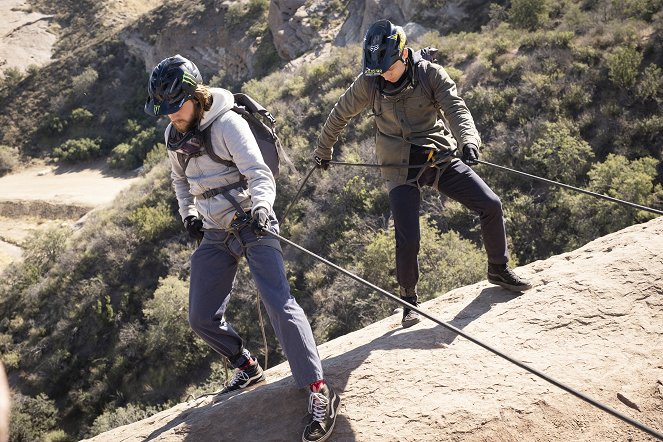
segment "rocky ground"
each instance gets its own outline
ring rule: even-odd
[[[42,65],[50,60],[52,47],[57,39],[56,35],[49,29],[53,21],[51,16],[33,12],[27,1],[23,0],[1,0],[0,5],[0,14],[3,18],[0,22],[0,71],[10,68],[16,68],[23,71],[30,65]]]
[[[606,405],[663,433],[663,338],[661,334],[663,312],[663,217],[635,226],[594,241],[578,250],[524,266],[518,271],[535,281],[536,287],[520,297],[484,282],[452,291],[422,305],[427,312]],[[413,441],[652,441],[656,439],[428,320],[406,331],[399,327],[399,318],[394,316],[322,345],[319,349],[327,377],[344,398],[332,441]],[[214,405],[208,396],[184,403],[137,423],[121,427],[91,439],[96,442],[250,440],[273,441],[298,441],[306,419],[307,392],[295,389],[286,363],[268,370],[269,383]]]

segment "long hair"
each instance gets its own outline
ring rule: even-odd
[[[204,112],[210,110],[213,100],[212,94],[210,88],[206,85],[198,84],[194,93],[193,99],[195,104],[195,119],[194,117],[195,127],[198,126],[203,117]]]

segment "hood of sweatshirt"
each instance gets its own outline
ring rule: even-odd
[[[234,103],[234,96],[230,91],[220,88],[210,88],[213,98],[213,102],[210,110],[205,112],[199,125],[199,129],[203,130],[215,120],[233,107]]]

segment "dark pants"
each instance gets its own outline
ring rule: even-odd
[[[495,264],[504,264],[508,262],[508,254],[504,218],[500,199],[470,167],[455,159],[440,176],[437,189],[443,194],[476,212],[480,218],[482,235],[489,262]],[[420,240],[419,211],[420,205],[420,190],[414,185],[399,185],[389,192],[390,204],[395,226],[397,280],[400,286],[407,288],[415,287],[419,278],[418,256]],[[418,180],[420,186],[434,186],[437,169],[428,168]]]
[[[189,321],[192,328],[204,341],[220,354],[226,356],[235,368],[246,362],[248,353],[244,349],[242,339],[224,317],[234,283],[239,259],[244,254],[248,262],[249,268],[280,344],[288,360],[294,379],[299,387],[304,387],[323,378],[323,371],[311,328],[304,312],[291,294],[280,247],[276,241],[267,237],[258,238],[247,225],[240,231],[241,241],[247,248],[242,247],[239,239],[221,231],[206,231],[203,240],[191,258],[191,272],[189,302]],[[270,229],[278,233],[278,223],[273,217]]]

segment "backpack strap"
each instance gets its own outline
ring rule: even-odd
[[[229,167],[237,167],[233,161],[224,159],[218,156],[215,152],[212,145],[211,136],[211,128],[213,124],[212,121],[202,132],[202,141],[204,148],[206,154],[214,161],[225,165]]]
[[[260,115],[266,119],[270,124],[273,130],[275,128],[276,120],[271,113],[264,108],[261,104],[256,101],[251,97],[245,94],[241,93],[234,93],[235,103],[235,107],[244,107],[248,112],[252,114],[256,113]],[[239,112],[234,109],[232,109],[239,113],[244,114],[244,112]]]
[[[433,89],[427,71],[427,69],[431,62],[435,60],[436,54],[438,50],[436,48],[428,47],[412,53],[412,60],[414,68],[416,72],[415,74],[416,80],[421,85],[425,95],[430,101],[434,103],[435,107],[439,109],[439,106],[435,98]]]

